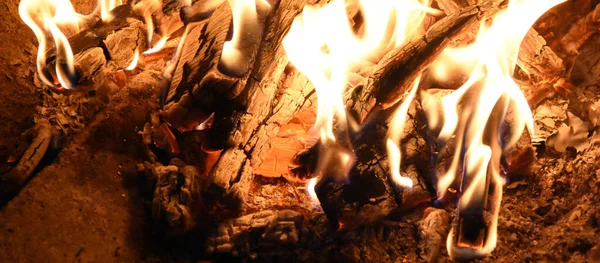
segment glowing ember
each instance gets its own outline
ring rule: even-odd
[[[292,64],[308,77],[315,87],[318,100],[317,119],[312,132],[319,132],[324,150],[320,155],[317,171],[321,180],[345,181],[345,174],[340,178],[340,171],[349,172],[353,161],[341,163],[342,156],[334,157],[339,154],[355,159],[349,137],[337,138],[332,128],[336,126],[338,134],[348,134],[349,130],[357,129],[354,121],[346,115],[343,95],[346,90],[349,72],[363,62],[369,60],[376,60],[389,49],[407,41],[418,29],[428,10],[429,1],[406,0],[402,1],[357,1],[365,24],[358,36],[349,22],[345,1],[335,0],[321,7],[306,6],[300,16],[296,17],[289,32],[283,40],[283,45]],[[345,165],[349,167],[339,167],[335,172],[328,168],[336,165]],[[316,180],[312,179],[309,188],[316,186]],[[409,185],[406,181],[400,185]],[[308,191],[314,194],[314,188]]]
[[[461,197],[458,204],[459,219],[447,239],[447,247],[450,256],[455,259],[471,259],[487,256],[495,247],[499,205],[501,200],[504,181],[500,172],[501,154],[516,143],[525,128],[533,133],[533,119],[525,97],[511,77],[514,70],[521,41],[536,19],[550,8],[564,0],[542,1],[510,1],[507,10],[498,14],[489,28],[482,27],[475,43],[460,49],[448,49],[434,66],[439,78],[452,73],[451,69],[459,68],[460,73],[465,72],[471,76],[464,85],[454,92],[442,98],[440,111],[430,109],[429,113],[430,127],[438,127],[443,119],[443,125],[438,139],[443,143],[453,140],[455,145],[453,161],[447,172],[438,179],[438,197],[442,198],[457,176],[461,174]],[[512,114],[507,138],[503,134],[509,107]],[[436,115],[443,111],[443,117]]]

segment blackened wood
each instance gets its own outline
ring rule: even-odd
[[[494,14],[500,9],[500,5],[503,1],[497,0],[466,8],[443,18],[434,24],[423,37],[414,39],[390,52],[379,62],[373,75],[355,88],[347,103],[349,110],[353,112],[361,123],[372,112],[390,107],[396,104],[404,95],[417,76],[434,61],[451,42],[453,38],[478,26],[481,20]]]

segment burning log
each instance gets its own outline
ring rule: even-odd
[[[245,39],[233,39],[227,43],[226,39],[233,19],[239,18],[232,18],[232,10],[226,2],[218,8],[206,23],[194,25],[188,28],[188,34],[182,47],[181,56],[176,66],[166,100],[165,113],[165,118],[170,124],[183,131],[192,129],[199,124],[213,112],[217,112],[215,120],[219,120],[221,116],[220,110],[227,110],[221,104],[230,104],[232,99],[238,96],[246,86],[246,82],[252,71],[251,65],[255,64],[258,48],[257,42],[261,39],[261,30],[249,32],[244,30],[255,30],[265,27],[265,20],[270,8],[266,7],[258,8],[255,28],[249,29],[240,28],[241,32],[237,32],[233,34],[245,34],[253,38],[248,47],[234,47],[235,51],[228,44],[232,42],[243,42]],[[240,54],[240,57],[222,57],[232,53]],[[240,63],[234,69],[229,63]],[[188,111],[198,107],[202,108],[191,113]]]
[[[353,161],[349,163],[341,156],[334,153],[345,150],[334,144],[328,145],[320,144],[321,150],[318,158],[329,158],[328,165],[322,172],[322,179],[313,187],[320,204],[329,221],[333,229],[340,230],[352,229],[362,225],[372,223],[380,220],[395,210],[398,206],[393,186],[380,162],[385,162],[385,157],[381,155],[383,146],[379,140],[385,132],[382,128],[374,127],[366,133],[374,136],[367,136],[359,142],[361,146],[356,151],[357,164],[348,171],[349,165],[353,165]]]
[[[431,27],[423,38],[412,40],[408,43],[393,50],[384,57],[375,67],[373,75],[365,79],[356,87],[351,90],[351,96],[347,99],[346,104],[351,114],[355,116],[359,123],[363,122],[371,115],[376,115],[380,111],[394,106],[405,94],[421,71],[428,67],[452,41],[456,37],[472,30],[478,26],[481,19],[491,16],[497,12],[502,1],[496,1],[482,6],[477,5],[466,8],[459,12],[453,13],[437,22]]]
[[[545,39],[532,27],[523,40],[519,50],[517,64],[524,73],[535,88],[530,91],[528,98],[531,107],[533,107],[546,98],[552,95],[556,84],[564,81],[567,73],[562,59],[548,46]],[[447,0],[438,0],[437,2],[441,9],[448,14],[456,13],[462,8],[467,7],[465,1]],[[454,82],[446,80],[447,84],[446,88],[454,89],[458,87],[466,81],[466,76],[460,77],[453,76],[459,80]],[[475,35],[474,33],[462,42],[467,42],[474,39]]]
[[[232,77],[219,69],[220,54],[229,30],[230,12],[226,4],[220,6],[206,23],[190,24],[181,53],[181,57],[174,72],[170,91],[167,96],[165,110],[165,119],[180,130],[190,130],[202,122],[214,111],[214,124],[208,133],[211,148],[221,149],[225,148],[210,173],[216,185],[223,189],[224,193],[238,195],[243,198],[248,190],[253,168],[258,166],[269,150],[268,141],[277,134],[280,125],[289,122],[293,116],[304,104],[310,94],[305,83],[294,82],[296,75],[294,68],[286,69],[287,61],[280,46],[280,40],[290,25],[292,20],[304,4],[296,1],[281,1],[272,11],[264,23],[265,32],[254,56],[239,63],[250,63],[254,66],[249,68],[243,77]]]
[[[106,82],[106,78],[113,79],[121,88],[124,84],[120,83],[119,76],[112,76],[122,70],[134,70],[139,59],[143,64],[156,60],[156,52],[163,48],[169,51],[173,51],[180,34],[184,25],[179,16],[185,6],[183,1],[166,1],[163,6],[145,3],[148,1],[139,1],[138,3],[118,6],[106,13],[102,20],[94,19],[97,14],[90,15],[86,21],[92,25],[68,38],[68,48],[57,48],[49,50],[41,59],[45,60],[39,74],[42,79],[50,80],[46,84],[52,87],[59,84],[60,78],[63,78],[61,85],[69,89],[79,86],[80,89],[102,89],[111,84]],[[67,81],[59,74],[55,75],[55,68],[63,68],[73,67],[73,72],[67,76]],[[169,52],[158,54],[168,59]],[[155,36],[155,29],[161,37],[159,40]],[[73,55],[73,60],[69,59],[69,54]],[[156,23],[151,19],[155,17]]]
[[[351,94],[346,103],[351,114],[361,123],[370,120],[380,118],[384,121],[389,118],[398,101],[404,96],[405,92],[422,70],[426,68],[451,42],[454,37],[465,33],[479,25],[480,19],[493,14],[499,10],[500,0],[493,4],[471,7],[445,17],[431,26],[425,37],[413,40],[387,54],[377,65],[373,75],[351,90]],[[397,199],[398,203],[390,202],[396,199],[395,189],[387,178],[387,170],[372,171],[379,166],[369,162],[360,165],[360,157],[358,167],[364,165],[362,171],[353,170],[346,186],[339,182],[334,182],[327,180],[316,185],[316,193],[332,225],[336,228],[341,226],[348,227],[354,227],[364,222],[371,222],[383,218],[402,203],[402,198]],[[362,199],[349,202],[342,201],[343,188],[353,189],[352,184],[360,185],[366,182],[360,181],[371,177],[366,174],[374,174],[371,184],[378,184],[382,187],[374,187],[381,190],[371,196],[365,195]],[[318,144],[311,149],[301,152],[295,159],[295,163],[303,162],[306,167],[317,167],[315,155],[324,144]],[[379,207],[378,212],[369,214],[369,218],[364,218],[361,211],[364,205],[369,205],[370,201],[375,204],[381,203],[385,207]],[[370,149],[363,150],[359,147],[357,151],[357,156],[361,155],[360,151],[364,151],[365,155],[375,156],[381,156],[377,160],[384,160],[387,156],[381,153],[383,148],[379,148],[380,153],[373,153]],[[314,174],[314,169],[304,169],[296,166],[296,171],[306,171]],[[372,133],[371,139],[384,137],[382,133]],[[411,198],[409,191],[405,191],[407,203]],[[356,145],[373,145],[351,141]],[[422,192],[427,193],[427,188],[415,192]],[[338,218],[343,214],[342,221]],[[301,174],[300,177],[309,177]]]

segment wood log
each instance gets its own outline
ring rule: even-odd
[[[242,255],[250,256],[252,253],[256,252],[259,247],[272,247],[289,245],[298,243],[304,222],[302,214],[292,210],[262,210],[262,211],[245,215],[238,218],[227,220],[222,223],[211,236],[208,240],[207,253],[212,254],[229,253],[237,256]]]
[[[414,80],[452,41],[456,37],[477,28],[481,19],[488,17],[497,12],[502,1],[496,1],[487,5],[481,6],[472,6],[446,16],[434,24],[422,38],[414,39],[390,52],[377,64],[373,75],[365,79],[355,87],[350,89],[349,96],[346,101],[347,109],[352,116],[360,123],[364,123],[371,116],[376,116],[385,110],[388,119],[393,111],[393,107],[404,95]],[[316,159],[305,156],[316,151],[308,150],[299,153],[296,157],[294,163],[300,164],[299,160],[308,159],[308,166],[315,167]],[[297,168],[298,171],[314,172],[314,170]],[[310,175],[297,174],[301,177],[310,177]]]
[[[237,62],[246,65],[241,67],[251,68],[241,76],[225,71],[220,63],[222,50],[232,25],[232,16],[230,6],[226,3],[218,7],[206,23],[192,25],[186,37],[181,56],[177,64],[166,100],[165,113],[165,119],[172,125],[183,131],[192,129],[215,111],[215,125],[220,126],[219,122],[223,118],[228,118],[223,113],[231,113],[233,105],[232,99],[237,97],[243,90],[252,71],[251,65],[255,64],[258,47],[248,47],[251,49],[249,57]],[[259,24],[264,25],[268,11],[257,7]],[[261,40],[260,35],[252,36]],[[192,113],[187,109],[195,109]]]
[[[447,234],[450,229],[450,215],[446,210],[432,208],[428,208],[424,212],[422,219],[419,222],[419,235],[420,239],[419,246],[422,252],[423,259],[427,262],[437,262],[440,256],[441,251],[446,242],[446,238]]]
[[[254,168],[258,166],[270,148],[269,140],[277,135],[280,126],[288,122],[312,95],[306,81],[296,81],[297,71],[291,67],[286,68],[288,62],[280,43],[295,16],[299,13],[307,2],[288,0],[275,4],[265,23],[265,31],[255,57],[253,64],[247,75],[241,78],[230,77],[218,70],[218,63],[221,49],[229,28],[230,13],[225,4],[218,8],[206,23],[190,24],[188,31],[189,45],[187,38],[182,50],[182,55],[174,74],[165,109],[165,120],[181,129],[190,129],[202,121],[198,116],[202,117],[214,112],[214,121],[207,140],[215,143],[211,148],[224,149],[211,172],[215,184],[226,194],[233,194],[243,198],[247,194]]]
[[[482,19],[488,18],[500,10],[503,1],[497,0],[469,7],[445,17],[434,24],[423,37],[412,40],[388,53],[378,64],[372,76],[352,90],[352,95],[347,101],[347,107],[357,118],[358,122],[363,122],[369,114],[392,107],[402,98],[419,74],[432,63],[451,42],[456,37],[477,27]]]
[[[0,202],[3,202],[15,196],[25,184],[48,151],[53,148],[57,148],[58,137],[59,133],[47,120],[39,123],[27,133],[33,134],[30,145],[25,152],[24,152],[16,166],[6,174],[0,174]]]
[[[547,44],[545,39],[532,27],[525,36],[521,44],[517,60],[517,65],[523,72],[528,81],[532,83],[525,86],[533,86],[533,89],[527,91],[527,96],[531,107],[536,105],[552,93],[553,85],[559,81],[559,79],[566,77],[566,70],[563,61]],[[456,13],[462,8],[466,7],[464,1],[450,0],[437,0],[438,6],[448,14]],[[441,86],[443,88],[447,88],[454,89],[460,86],[468,78],[465,76],[453,76],[454,80],[451,80]],[[470,38],[476,37],[476,33],[472,33]]]
[[[148,25],[144,24],[143,15],[139,9],[127,4],[115,8],[110,13],[114,18],[108,21],[99,20],[96,16],[91,16],[85,21],[92,26],[68,38],[75,57],[76,76],[72,76],[72,86],[79,86],[80,90],[97,89],[102,89],[107,78],[114,79],[110,75],[128,66],[134,56],[135,52],[142,52],[148,49],[153,44],[148,42],[149,33],[155,34],[155,32],[148,32]],[[182,1],[169,0],[164,2],[163,8],[152,10],[156,21],[152,22],[158,34],[162,36],[170,36],[174,39],[167,43],[166,52],[157,55],[168,59],[175,48],[169,47],[181,35],[183,24],[180,15],[184,6]],[[41,72],[51,79],[57,79],[53,76],[54,68],[65,64],[67,62],[59,60],[56,54],[56,49],[52,49],[47,52],[47,67]],[[157,60],[156,55],[149,59],[142,55],[142,62],[146,64]],[[157,42],[159,38],[153,37],[153,43]]]

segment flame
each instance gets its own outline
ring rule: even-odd
[[[410,104],[414,99],[416,95],[416,92],[419,86],[421,76],[418,76],[414,82],[413,87],[396,112],[389,126],[388,137],[386,144],[391,177],[394,182],[400,186],[408,188],[412,188],[413,184],[412,179],[405,177],[400,174],[401,162],[401,150],[399,145],[404,128],[407,114]]]
[[[253,1],[255,0],[229,0],[233,18],[233,35],[231,40],[224,43],[222,52],[219,64],[230,74],[237,76],[241,76],[248,71],[249,64],[247,63],[250,59],[255,46],[258,44],[261,28],[258,17],[257,8],[257,4],[261,5],[260,7],[270,11],[270,4],[263,0]]]
[[[125,69],[125,70],[130,71],[135,69],[136,68],[139,61],[140,54],[138,49],[137,48],[134,52],[134,56],[129,64]]]
[[[148,46],[152,46],[154,35],[155,27],[152,15],[156,12],[162,8],[162,0],[141,0],[133,6],[133,10],[141,16],[142,16],[146,25],[147,40]],[[156,43],[155,47],[162,42],[164,38],[168,38],[170,36],[164,36]],[[164,41],[166,44],[166,39]],[[159,49],[155,51],[161,50]]]
[[[100,8],[100,12],[101,18],[103,21],[107,22],[113,19],[113,16],[109,14],[111,10],[120,5],[123,4],[121,0],[98,0],[98,7]]]
[[[210,114],[208,118],[201,123],[195,127],[194,128],[193,130],[199,131],[208,129],[212,124],[212,123],[214,120],[214,112]]]
[[[462,178],[461,197],[458,203],[459,219],[447,239],[448,254],[455,259],[471,259],[487,256],[496,247],[498,215],[504,181],[500,172],[500,160],[503,152],[514,145],[525,129],[533,133],[533,118],[525,97],[512,78],[520,45],[527,32],[536,20],[546,11],[565,0],[536,1],[532,0],[512,0],[503,12],[498,13],[489,27],[482,26],[475,42],[463,48],[447,49],[433,66],[435,76],[443,78],[456,71],[470,73],[470,79],[454,92],[443,97],[441,101],[441,111],[428,110],[430,127],[438,127],[443,122],[439,137],[440,142],[455,140],[454,158],[447,172],[439,177],[437,186],[438,196],[441,199],[460,172]],[[469,223],[474,218],[484,225],[477,240],[470,240],[462,235],[462,231],[471,231],[478,228]],[[513,115],[507,140],[502,134],[510,107]],[[436,116],[442,111],[443,116]],[[463,224],[468,226],[463,229]]]
[[[44,72],[46,65],[46,56],[48,41],[47,35],[51,35],[54,39],[54,43],[57,49],[57,60],[56,75],[62,86],[66,88],[74,88],[71,80],[75,74],[75,69],[73,59],[73,53],[65,35],[62,32],[60,28],[78,30],[80,21],[83,17],[75,12],[71,2],[67,0],[22,0],[19,5],[19,14],[21,18],[33,31],[39,43],[36,64],[39,77],[47,86],[55,86],[54,81],[50,79],[49,73]]]
[[[156,43],[155,44],[152,48],[142,53],[146,55],[155,53],[159,51],[164,47],[167,42],[169,38],[168,35],[167,37],[163,37]]]
[[[47,64],[47,59],[46,55],[49,43],[53,42],[56,49],[56,78],[62,87],[68,89],[73,89],[76,85],[77,74],[74,63],[74,55],[65,32],[80,32],[79,24],[86,17],[76,12],[72,4],[69,0],[22,0],[19,5],[19,14],[21,18],[25,23],[35,34],[39,44],[36,62],[37,71],[40,79],[45,84],[52,87],[56,86],[51,73],[46,72]],[[121,3],[121,0],[98,0],[98,6],[101,11],[102,20],[109,18],[108,12]],[[53,40],[49,40],[50,35]]]
[[[315,190],[316,185],[318,181],[318,178],[311,178],[306,185],[309,198],[310,202],[316,206],[314,207],[318,207],[319,201],[318,202],[318,197]]]
[[[294,21],[288,33],[282,42],[290,62],[310,80],[316,89],[317,99],[317,119],[311,131],[320,133],[321,144],[325,146],[318,164],[317,173],[321,173],[318,179],[312,179],[308,187],[312,196],[317,181],[329,177],[341,181],[337,173],[349,171],[355,160],[349,137],[337,138],[334,132],[334,125],[338,134],[348,134],[349,130],[357,129],[355,121],[346,114],[343,95],[347,89],[348,74],[366,60],[378,60],[387,51],[396,46],[403,44],[415,34],[427,13],[432,11],[429,0],[384,0],[378,1],[360,0],[348,4],[342,0],[334,0],[323,6],[305,6],[301,14]],[[357,4],[364,22],[358,33],[349,22],[346,6]],[[349,166],[333,171],[327,167],[333,165]],[[399,151],[392,150],[392,154],[399,156]],[[400,185],[409,185],[404,180]],[[393,178],[399,178],[396,174]]]

